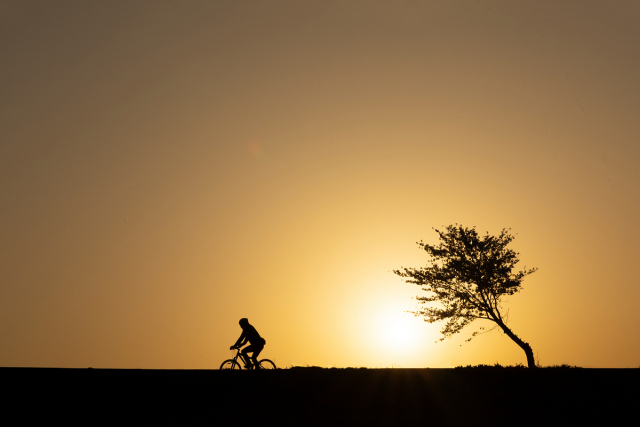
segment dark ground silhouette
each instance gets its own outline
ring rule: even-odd
[[[338,369],[299,368],[271,371],[56,369],[40,368],[0,368],[0,384],[8,396],[2,399],[2,411],[5,419],[17,418],[24,425],[61,420],[67,425],[218,425],[222,422],[244,425],[250,422],[277,425],[446,425],[459,426],[482,425],[585,425],[620,423],[630,416],[635,419],[639,394],[640,369],[537,369],[487,367],[483,368],[429,369]],[[251,398],[246,397],[246,390],[253,390]]]

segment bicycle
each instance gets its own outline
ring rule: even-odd
[[[235,356],[231,359],[225,360],[221,365],[219,369],[222,370],[241,370],[244,366],[244,369],[254,369],[254,365],[248,365],[240,352],[240,348],[235,348],[236,352]],[[275,363],[268,359],[263,359],[258,361],[259,369],[272,370],[277,369]],[[243,367],[241,365],[238,361],[239,358],[242,361]]]

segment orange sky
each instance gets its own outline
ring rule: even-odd
[[[455,338],[435,345],[442,324],[429,325],[402,311],[414,309],[419,287],[403,283],[391,270],[419,266],[428,260],[415,241],[437,242],[433,228],[458,223],[494,233],[509,227],[518,235],[512,246],[521,253],[521,265],[540,269],[524,280],[524,290],[506,301],[511,329],[531,344],[543,365],[566,363],[588,367],[636,367],[640,365],[640,290],[636,268],[640,248],[640,82],[640,3],[632,1],[499,1],[145,2],[24,1],[0,3],[0,366],[139,368],[217,368],[241,331],[236,321],[246,316],[268,342],[262,355],[281,365],[440,367],[484,363],[525,363],[524,353],[499,330],[459,347],[481,323],[470,326]]]

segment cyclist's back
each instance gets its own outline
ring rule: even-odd
[[[259,334],[255,327],[247,323],[245,325],[241,325],[243,331],[237,343],[241,342],[245,338],[252,345],[260,345],[265,346],[266,342]]]

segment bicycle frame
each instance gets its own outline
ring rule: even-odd
[[[249,362],[241,352],[241,348],[235,348],[236,352],[232,359],[225,360],[220,367],[220,369],[235,369],[234,366],[236,366],[240,369],[245,368],[243,369],[251,370],[256,369],[256,365],[252,363],[246,363]],[[257,362],[257,367],[260,369],[277,369],[275,363],[268,359],[262,359]],[[238,361],[239,358],[242,362],[242,366]]]
[[[241,352],[241,348],[236,348],[236,353],[234,357],[231,359],[237,362],[239,358],[242,361],[244,370],[245,369],[253,369],[253,363],[251,363],[251,368],[249,368],[250,365],[248,364],[243,355]]]

